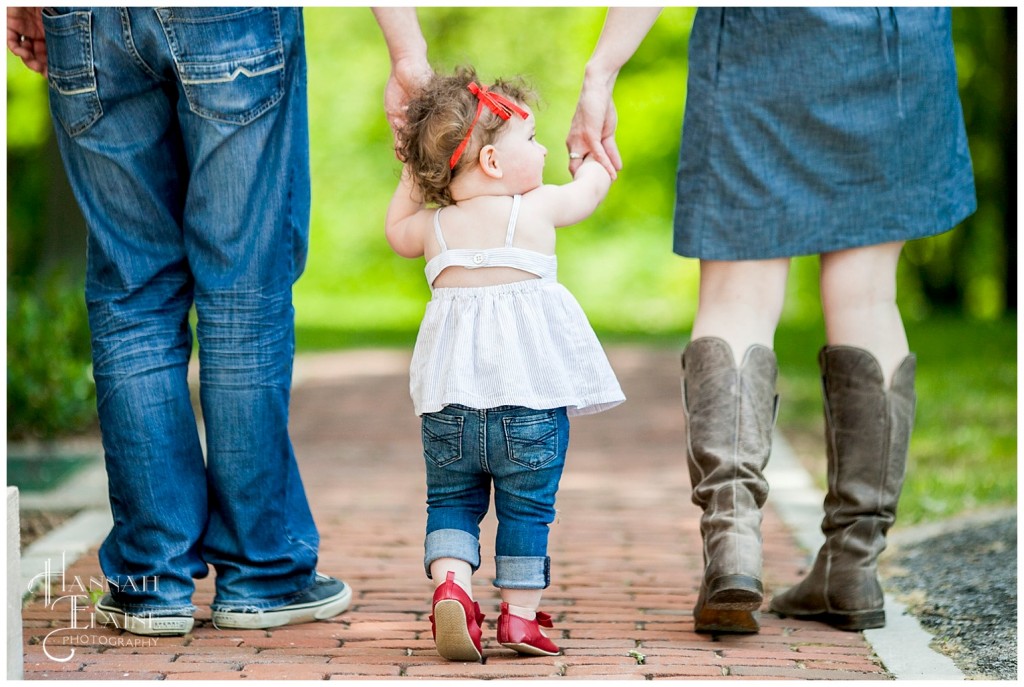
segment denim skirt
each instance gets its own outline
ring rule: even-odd
[[[950,229],[976,209],[974,181],[957,84],[949,8],[702,8],[697,12],[690,40],[688,89],[678,172],[673,248],[679,255],[716,260],[763,259],[813,254],[933,235]]]

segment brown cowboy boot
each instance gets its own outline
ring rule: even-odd
[[[777,363],[773,351],[761,345],[750,346],[737,368],[729,344],[718,338],[704,337],[691,341],[683,353],[683,400],[687,426],[687,448],[693,502],[703,508],[701,523],[705,571],[694,615],[696,632],[750,633],[759,631],[757,612],[763,599],[761,545],[761,510],[769,489],[762,472],[769,458],[777,398],[775,394]]]
[[[888,390],[884,388],[883,373],[876,359],[867,351],[849,346],[825,346],[818,357],[822,372],[827,445],[829,489],[824,502],[825,515],[821,526],[826,539],[808,576],[795,587],[774,597],[769,608],[779,615],[825,622],[837,628],[854,631],[885,626],[884,596],[877,574],[877,558],[886,546],[885,533],[894,522],[906,464],[906,458],[915,409],[914,381],[916,364],[914,355],[907,356],[899,367]]]

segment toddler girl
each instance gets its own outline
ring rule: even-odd
[[[568,185],[542,185],[546,149],[535,138],[535,119],[526,102],[530,95],[521,82],[499,81],[490,87],[480,86],[472,68],[462,68],[452,76],[436,75],[409,104],[406,124],[399,132],[397,153],[406,164],[386,217],[386,236],[393,250],[407,258],[426,258],[425,274],[432,291],[413,354],[410,386],[416,414],[421,416],[427,483],[426,572],[435,582],[431,620],[437,651],[450,660],[481,660],[481,611],[472,598],[471,576],[480,566],[479,524],[488,510],[492,482],[498,525],[495,547],[496,580],[502,598],[497,642],[525,655],[555,655],[561,652],[539,627],[552,627],[550,616],[537,610],[543,591],[549,584],[548,531],[568,442],[568,415],[598,412],[623,402],[624,396],[599,343],[577,301],[556,279],[555,228],[575,223],[589,216],[608,192],[611,178],[601,165],[586,159]]]

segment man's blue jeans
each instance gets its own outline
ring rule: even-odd
[[[474,571],[480,566],[479,525],[489,508],[492,482],[498,525],[495,545],[496,587],[511,589],[544,589],[550,585],[550,562],[547,545],[550,524],[555,518],[555,500],[569,442],[569,423],[565,408],[538,410],[514,406],[478,409],[450,404],[440,411],[422,416],[422,440],[426,467],[428,512],[424,564],[429,578],[431,563],[440,558],[454,558],[468,562]]]
[[[100,549],[100,561],[116,601],[130,612],[164,614],[192,611],[193,578],[205,577],[210,563],[217,569],[215,608],[270,608],[313,583],[319,543],[286,428],[295,337],[291,287],[304,268],[308,240],[309,178],[305,56],[301,10],[294,8],[48,8],[45,13],[51,111],[67,173],[89,228],[86,288],[97,394],[114,526]],[[200,396],[206,439],[205,463],[186,378],[193,341],[188,310],[195,304],[200,367]]]

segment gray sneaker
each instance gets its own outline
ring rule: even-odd
[[[225,629],[264,629],[286,625],[311,622],[329,619],[347,610],[352,599],[352,590],[343,581],[317,573],[315,582],[311,587],[295,595],[291,603],[278,607],[265,609],[213,610],[212,619],[214,627]]]
[[[192,615],[154,615],[149,613],[135,614],[127,612],[120,607],[110,594],[105,594],[95,606],[96,611],[95,616],[100,624],[124,630],[133,634],[145,636],[179,636],[184,635],[192,631],[194,623]]]

